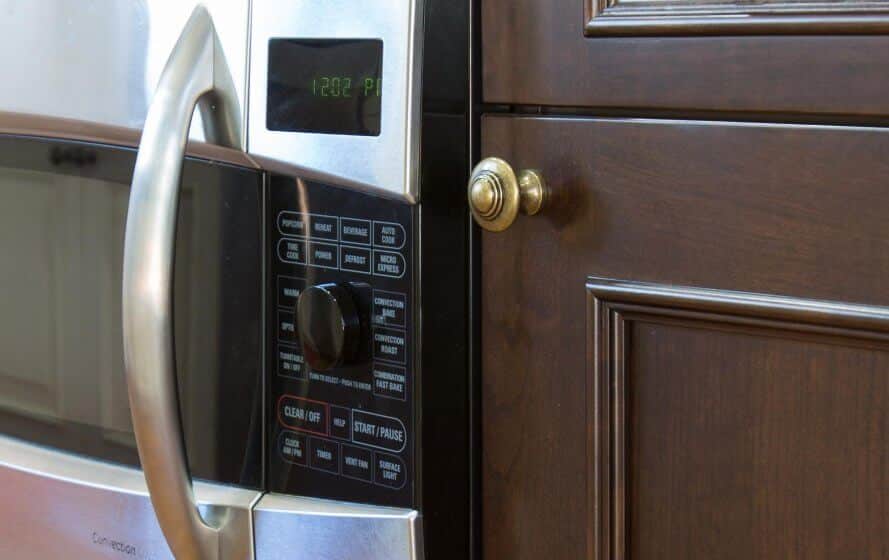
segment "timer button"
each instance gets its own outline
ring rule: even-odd
[[[355,301],[349,289],[345,286],[333,283],[327,283],[309,287],[300,294],[297,303],[297,327],[304,357],[311,369],[323,371],[353,362],[359,350],[361,328],[360,319]]]

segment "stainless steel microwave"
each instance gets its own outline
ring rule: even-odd
[[[469,3],[440,0],[217,0],[200,3],[173,0],[2,0],[0,115],[0,558],[403,559],[471,558],[477,519],[473,442],[476,402],[472,369],[472,236],[463,196],[470,158]]]

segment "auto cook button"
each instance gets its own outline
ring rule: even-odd
[[[342,447],[342,474],[347,477],[362,480],[368,482],[373,482],[372,469],[373,459],[371,451],[363,448],[343,444]]]
[[[396,278],[400,278],[404,275],[406,267],[404,258],[401,254],[392,252],[373,250],[373,274],[377,276]]]
[[[307,462],[306,436],[289,431],[284,431],[279,435],[278,442],[278,450],[284,461],[295,464],[306,466]]]
[[[400,224],[388,222],[374,221],[374,247],[383,248],[399,249],[403,247],[405,242],[405,230]]]
[[[367,220],[363,220],[346,218],[341,218],[341,233],[340,238],[343,243],[351,243],[365,245],[371,245],[371,222]]]
[[[278,417],[281,424],[292,429],[324,435],[328,434],[328,405],[325,403],[288,395],[283,395],[278,402]]]
[[[403,450],[406,444],[406,433],[404,425],[399,419],[355,409],[353,413],[352,422],[352,441],[381,449],[399,452]]]
[[[375,482],[376,484],[396,489],[403,487],[406,480],[406,468],[404,462],[398,457],[393,455],[376,452],[374,454]]]
[[[405,338],[406,334],[403,330],[375,327],[373,331],[373,355],[374,359],[391,361],[404,364],[406,352],[405,351],[406,343]]]
[[[309,437],[310,456],[310,466],[313,468],[335,473],[339,473],[339,444],[335,442],[313,437]]]

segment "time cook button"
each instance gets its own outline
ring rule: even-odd
[[[399,452],[405,448],[407,436],[404,425],[399,419],[365,411],[353,410],[352,425],[352,442],[390,451]]]

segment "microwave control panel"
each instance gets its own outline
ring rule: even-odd
[[[414,396],[418,391],[414,365],[416,342],[413,255],[415,206],[350,190],[273,175],[269,183],[266,220],[268,252],[267,287],[267,362],[269,418],[267,424],[268,484],[272,492],[413,508],[416,473],[414,450],[418,448]]]

